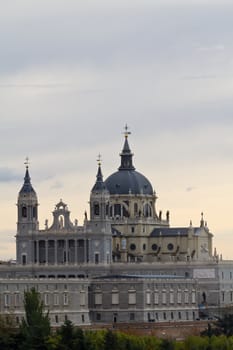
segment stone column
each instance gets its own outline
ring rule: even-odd
[[[57,240],[55,240],[54,243],[54,251],[55,265],[57,265]]]
[[[36,249],[37,261],[38,266],[39,264],[39,240],[37,240],[36,243]]]
[[[77,254],[77,240],[76,238],[74,242],[76,243],[74,243],[75,255],[75,264],[76,266],[78,261],[77,257],[78,259]]]
[[[45,240],[45,264],[48,265],[48,240]]]
[[[66,238],[65,243],[65,248],[66,262],[65,264],[68,265],[69,261],[69,252],[68,241]]]

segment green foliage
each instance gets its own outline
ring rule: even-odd
[[[107,331],[87,331],[85,334],[86,346],[88,350],[103,350],[105,345],[104,341],[105,333]]]
[[[184,342],[185,348],[183,349],[188,350],[210,350],[209,345],[209,338],[207,337],[189,336]]]
[[[112,330],[107,330],[106,334],[105,332],[104,341],[104,350],[118,350],[118,342],[116,334],[111,331]]]
[[[226,314],[223,318],[219,319],[216,323],[216,328],[219,330],[220,334],[223,334],[227,336],[227,337],[232,336],[233,336],[233,314]]]
[[[25,291],[24,296],[24,300],[25,316],[22,320],[20,327],[20,333],[23,339],[21,348],[22,350],[29,349],[38,350],[36,349],[42,350],[47,349],[47,345],[46,345],[48,338],[50,334],[50,325],[49,316],[48,312],[44,314],[44,307],[43,303],[40,299],[39,293],[33,288],[29,291]]]
[[[81,328],[78,328],[74,326],[70,320],[66,320],[59,330],[58,329],[57,334],[59,338],[59,340],[57,348],[59,350],[77,350],[75,349],[81,350],[85,350],[86,346],[85,345],[85,340],[83,332]]]
[[[11,349],[13,350],[18,349],[19,339],[19,335],[17,331],[15,329],[15,325],[13,321],[13,318],[10,314],[6,317],[0,316],[0,349],[6,349],[10,350]]]
[[[225,335],[228,337],[233,336],[233,314],[225,314],[223,318],[219,319],[214,325],[208,324],[208,325],[207,329],[202,332],[201,335],[204,336],[212,337],[214,335],[218,336],[219,335]]]
[[[163,339],[161,344],[160,346],[160,350],[174,350],[175,348],[174,341],[167,339]]]
[[[227,337],[223,335],[221,336],[215,336],[211,337],[210,344],[211,345],[210,349],[213,350],[223,350],[232,349],[232,347],[229,347],[229,342]]]

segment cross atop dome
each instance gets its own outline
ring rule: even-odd
[[[127,124],[126,124],[124,129],[126,130],[124,132],[125,138],[129,138],[127,137],[132,133],[128,130],[129,128]]]
[[[30,163],[29,162],[29,158],[28,155],[25,159],[24,163],[26,167],[27,170],[28,168]]]
[[[100,152],[98,155],[97,162],[97,163],[100,167],[102,159],[100,158],[102,158]]]

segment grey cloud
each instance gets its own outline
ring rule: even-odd
[[[59,181],[57,181],[53,183],[51,187],[51,189],[57,189],[64,188],[64,184],[61,182]]]
[[[224,47],[227,43],[231,43],[231,37],[230,33],[232,5],[210,6],[198,4],[174,4],[154,6],[151,2],[146,2],[144,6],[130,6],[130,2],[125,1],[125,5],[113,6],[104,2],[97,7],[83,4],[77,5],[73,2],[71,6],[64,12],[56,11],[56,6],[51,10],[41,12],[42,7],[37,5],[39,12],[29,7],[29,15],[18,19],[13,17],[12,22],[10,17],[0,25],[0,37],[2,45],[1,68],[18,71],[26,66],[40,65],[57,62],[80,62],[84,64],[92,64],[101,66],[118,62],[128,61],[141,62],[147,61],[152,62],[163,57],[166,61],[173,54],[173,60],[178,58],[179,53],[187,54],[193,42],[200,42],[200,47]],[[28,10],[28,3],[24,3],[24,9]],[[221,22],[221,30],[215,25]],[[221,44],[212,44],[213,40]],[[222,36],[226,42],[221,42]],[[5,40],[6,31],[8,40]],[[34,15],[30,17],[30,11]]]
[[[0,168],[0,182],[12,182],[22,180],[22,175],[20,175],[13,170],[8,168]]]
[[[190,192],[196,189],[194,188],[196,187],[190,186],[186,188],[186,192]]]

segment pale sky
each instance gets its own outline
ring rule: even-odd
[[[69,208],[72,220],[77,218],[81,226],[88,205],[90,190],[94,184],[97,168],[96,160],[98,153],[102,155],[102,169],[105,178],[118,169],[120,161],[119,154],[123,145],[123,129],[127,122],[132,133],[128,141],[134,154],[134,166],[150,180],[158,196],[157,212],[170,210],[171,226],[188,226],[191,219],[194,226],[199,226],[202,210],[210,230],[214,235],[214,245],[224,258],[233,258],[233,230],[232,211],[233,185],[233,23],[233,0],[43,0],[37,1],[15,0],[2,2],[0,6],[0,157],[0,197],[1,209],[0,232],[1,238],[0,259],[15,258],[16,206],[18,192],[22,185],[25,171],[24,160],[27,155],[30,159],[30,175],[40,203],[39,211],[40,229],[44,228],[45,218],[51,223],[51,213],[56,203],[62,198]]]

